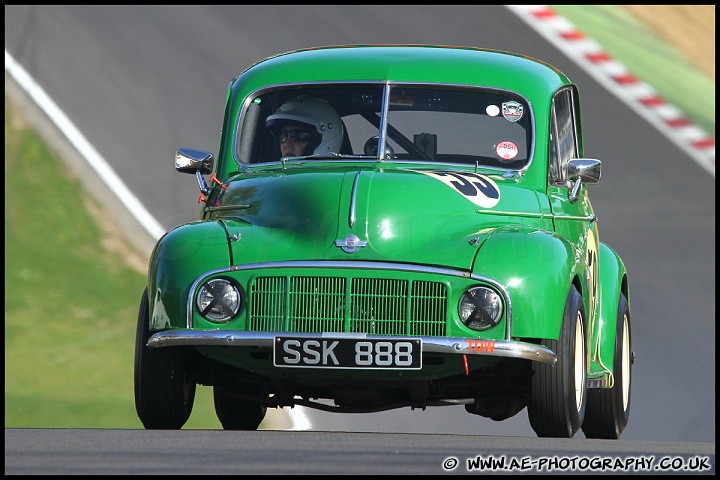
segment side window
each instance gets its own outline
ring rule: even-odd
[[[567,180],[565,177],[567,161],[572,158],[577,158],[578,153],[572,90],[568,88],[558,92],[553,99],[551,114],[551,136],[549,148],[549,180],[552,185],[565,185]]]

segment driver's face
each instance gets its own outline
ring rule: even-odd
[[[287,133],[302,130],[296,126],[284,126],[282,132],[281,139],[285,136],[285,140],[280,143],[281,153],[282,157],[294,157],[303,156],[305,147],[308,145],[309,141],[293,140],[292,135]]]

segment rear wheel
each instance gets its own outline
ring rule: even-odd
[[[266,413],[266,408],[261,404],[259,400],[249,400],[244,396],[249,394],[258,393],[256,389],[252,389],[248,386],[238,387],[240,386],[215,385],[213,388],[215,411],[220,422],[225,430],[256,430],[264,418]]]
[[[614,353],[613,374],[613,386],[608,389],[589,389],[587,410],[582,429],[587,438],[612,439],[618,439],[626,426],[629,418],[631,371],[633,361],[630,328],[630,314],[627,300],[622,293],[619,299]]]
[[[146,429],[180,429],[187,421],[192,411],[196,388],[195,382],[190,379],[188,368],[189,351],[183,347],[151,348],[147,347],[147,342],[150,336],[149,323],[149,307],[147,288],[143,293],[139,310],[136,336],[134,374],[135,402],[137,414]]]
[[[536,363],[533,368],[534,372],[531,382],[531,393],[528,405],[528,416],[533,429],[539,437],[572,438],[582,425],[586,404],[586,382],[588,362],[585,333],[586,319],[583,298],[575,287],[571,286],[566,303],[559,340],[546,340],[542,343],[557,354],[557,362],[554,366],[543,363]]]

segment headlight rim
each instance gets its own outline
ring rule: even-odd
[[[465,290],[459,297],[457,310],[459,319],[465,327],[475,331],[487,331],[499,325],[503,319],[506,309],[504,298],[502,294],[490,286],[484,285],[473,285]],[[470,320],[478,310],[478,306],[467,298],[471,294],[470,292],[477,290],[481,290],[485,292],[489,292],[496,301],[496,306],[488,304],[488,306],[497,309],[495,313],[491,315],[491,318],[485,318],[481,320]],[[467,310],[468,304],[473,306],[473,311],[464,316],[463,309]]]
[[[242,289],[233,279],[225,277],[217,277],[209,279],[202,283],[197,290],[195,298],[194,306],[201,317],[206,320],[213,323],[218,324],[230,322],[238,316],[244,307],[245,303]],[[204,309],[201,303],[202,296],[208,291],[208,286],[221,282],[228,287],[232,288],[236,297],[235,306],[230,306],[230,314],[226,313],[222,317],[214,318],[210,315],[212,310],[203,313]]]

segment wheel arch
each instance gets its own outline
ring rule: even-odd
[[[210,270],[230,266],[230,256],[226,231],[220,223],[213,221],[200,221],[180,226],[166,233],[157,243],[151,256],[148,274],[148,292],[150,307],[150,331],[156,331],[171,328],[187,328],[187,298],[192,284],[202,274]]]
[[[591,352],[592,362],[611,374],[614,370],[614,357],[619,299],[620,295],[624,295],[629,306],[630,302],[629,293],[629,282],[626,268],[618,254],[609,246],[601,243],[599,257],[598,308],[596,325],[592,335],[594,340]],[[608,386],[613,386],[611,381]]]
[[[497,280],[505,287],[510,298],[512,314],[511,336],[515,338],[544,338],[558,340],[561,327],[559,320],[563,318],[566,300],[571,285],[575,285],[587,304],[587,288],[584,271],[583,255],[570,241],[550,231],[528,228],[506,228],[491,234],[481,247],[475,259],[474,273]]]

